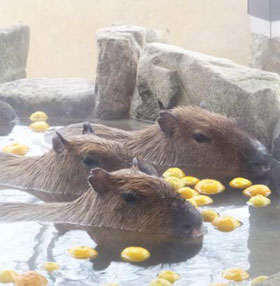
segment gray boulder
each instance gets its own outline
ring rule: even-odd
[[[14,80],[26,77],[26,65],[29,47],[30,34],[29,27],[24,25],[15,25],[0,29],[0,83]]]
[[[280,273],[273,275],[266,280],[265,281],[254,284],[256,286],[279,286],[280,284]]]
[[[158,116],[161,109],[169,109],[173,107],[177,104],[181,91],[180,80],[178,76],[177,71],[173,70],[153,64],[149,62],[149,58],[144,55],[139,62],[138,71],[137,86],[134,93],[130,113],[131,117],[143,120],[152,121],[156,120]]]
[[[7,136],[13,129],[17,121],[17,116],[14,109],[7,103],[3,101],[0,101],[0,136]]]
[[[130,102],[136,83],[137,67],[141,51],[145,43],[145,28],[134,26],[114,26],[108,28],[100,29],[97,33],[98,55],[98,59],[96,83],[96,96],[95,116],[102,119],[115,119],[126,118],[129,116]]]
[[[267,71],[275,72],[280,74],[280,39],[279,37],[271,39],[265,36],[258,34],[252,34],[251,39],[249,59],[249,66]]]
[[[169,30],[165,29],[160,29],[146,28],[146,32],[145,39],[146,44],[155,42],[168,43],[169,41],[170,34]]]
[[[159,96],[156,94],[157,86],[157,82],[163,81],[160,73],[153,73],[159,77],[155,79],[150,79],[151,73],[149,70],[154,70],[158,67],[169,70],[177,73],[177,91],[179,94],[178,104],[185,105],[198,105],[203,101],[210,110],[236,119],[244,128],[266,144],[270,145],[274,128],[280,114],[280,79],[279,75],[238,65],[229,60],[205,55],[185,50],[177,47],[159,43],[153,43],[147,45],[144,53],[139,62],[139,72],[137,87],[138,91],[134,94],[132,106],[132,116],[141,119],[146,119],[144,115],[139,112],[133,112],[141,109],[150,108],[150,111],[145,110],[146,114],[154,114],[152,119],[157,117],[160,109],[160,105],[156,106],[156,102]]]
[[[14,107],[19,117],[25,117],[36,111],[40,110],[46,112],[49,116],[50,119],[62,119],[66,121],[70,119],[72,121],[79,120],[83,120],[93,114],[94,106],[95,92],[94,94],[95,87],[93,82],[89,80],[83,79],[70,78],[68,79],[22,79],[11,82],[0,84],[0,99],[9,103]]]

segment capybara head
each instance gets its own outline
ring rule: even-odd
[[[68,189],[70,188],[76,195],[80,191],[85,192],[88,186],[87,178],[90,170],[98,167],[110,171],[108,172],[131,167],[133,163],[131,153],[123,147],[121,143],[116,142],[109,140],[103,139],[92,134],[93,130],[89,128],[90,124],[84,124],[83,135],[78,136],[74,136],[66,140],[61,134],[57,132],[52,141],[53,145],[53,152],[55,157],[55,161],[51,163],[53,165],[48,167],[53,175],[55,171],[54,177],[47,179],[51,180],[56,188],[60,187],[63,192],[69,193]],[[141,161],[139,164],[141,171],[151,174],[157,175],[155,169],[146,162]],[[58,180],[54,179],[59,176]]]
[[[128,155],[125,151],[121,144],[116,142],[110,141],[93,135],[89,136],[85,135],[75,136],[68,139],[70,140],[64,138],[60,133],[56,132],[56,136],[53,137],[53,149],[59,158],[60,157],[64,159],[65,163],[72,163],[72,168],[79,167],[79,166],[87,170],[98,167],[105,169],[109,171],[117,170],[128,166]]]
[[[199,211],[189,203],[182,199],[174,189],[163,180],[157,177],[150,176],[141,172],[136,166],[129,169],[125,169],[110,173],[100,168],[93,169],[89,178],[89,182],[93,189],[97,194],[95,201],[94,207],[97,211],[95,218],[99,221],[97,225],[120,229],[150,233],[164,234],[167,236],[173,236],[185,238],[202,235],[202,220]]]
[[[53,175],[52,178],[46,178],[53,181],[54,188],[60,188],[64,193],[69,192],[69,188],[76,194],[80,194],[86,191],[88,187],[87,178],[91,169],[99,167],[108,171],[112,171],[131,166],[132,162],[131,156],[129,157],[120,143],[115,142],[100,138],[91,134],[90,136],[85,133],[84,135],[70,137],[69,139],[64,138],[60,133],[56,132],[56,135],[54,136],[52,141],[53,145],[53,152],[54,160],[52,166],[48,167]],[[58,176],[57,180],[54,179]]]
[[[11,132],[15,125],[17,121],[18,121],[17,116],[14,110],[8,103],[1,101],[0,102],[0,136],[5,136],[9,134]]]
[[[168,141],[168,146],[171,151],[169,155],[171,161],[175,161],[173,166],[191,166],[202,169],[211,169],[223,172],[230,176],[240,175],[253,177],[265,175],[268,171],[270,166],[271,157],[264,145],[257,140],[251,137],[244,131],[237,126],[236,122],[224,116],[213,113],[201,108],[188,106],[190,107],[179,107],[172,110],[162,112],[158,121],[159,126],[165,137]]]
[[[108,171],[113,171],[130,167],[135,164],[142,172],[152,175],[159,176],[153,166],[146,162],[132,157],[131,152],[123,147],[121,143],[115,141],[104,139],[94,135],[94,131],[92,128],[90,123],[86,122],[83,125],[82,136],[72,136],[70,140],[66,140],[58,131],[52,140],[53,149],[58,156],[64,156],[65,163],[72,162],[76,162],[77,163],[76,167],[80,167],[89,170],[99,167]]]

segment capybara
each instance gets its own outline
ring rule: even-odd
[[[7,103],[3,101],[0,101],[0,136],[7,136],[13,129],[17,121],[18,121],[16,113],[14,109]]]
[[[70,201],[75,199],[87,191],[88,187],[87,179],[90,169],[98,167],[102,168],[108,171],[113,171],[132,166],[133,162],[133,157],[123,148],[121,143],[104,139],[93,135],[89,136],[89,131],[85,123],[83,135],[72,136],[69,140],[66,139],[58,133],[53,137],[52,150],[42,156],[24,157],[4,153],[0,151],[0,185],[13,187],[21,189],[34,195],[45,201]],[[151,174],[155,170],[140,160],[138,164],[141,170]]]
[[[149,162],[155,164],[160,172],[167,168],[176,166],[185,169],[188,174],[196,175],[200,173],[205,177],[209,177],[213,176],[226,177],[242,176],[255,177],[263,176],[269,171],[271,158],[265,146],[238,127],[235,121],[221,115],[211,112],[199,107],[188,106],[186,107],[178,107],[171,110],[161,112],[160,117],[157,123],[137,131],[130,132],[95,124],[92,125],[96,135],[102,137],[119,141],[136,156]],[[81,127],[80,123],[64,127],[61,131],[64,134],[74,134],[80,131]]]
[[[0,203],[0,220],[5,222],[18,221],[32,221],[66,223],[85,225],[142,232],[163,234],[178,237],[200,236],[202,233],[202,220],[199,211],[188,202],[181,198],[177,192],[162,179],[142,173],[135,165],[128,169],[124,169],[109,173],[103,169],[98,168],[92,169],[88,180],[91,188],[83,195],[73,202],[59,203],[32,204],[14,203]]]

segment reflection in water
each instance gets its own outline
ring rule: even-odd
[[[250,224],[248,246],[250,250],[249,260],[250,262],[250,273],[255,276],[260,275],[271,275],[279,272],[280,258],[279,254],[280,250],[279,238],[280,236],[280,180],[280,164],[274,160],[273,164],[273,168],[271,171],[270,184],[269,184],[273,194],[270,197],[271,201],[271,205],[267,207],[259,209],[250,207],[249,209],[250,213]]]
[[[34,222],[8,223],[0,224],[0,253],[0,269],[14,269],[19,272],[31,270],[39,270],[49,279],[50,285],[63,286],[97,285],[104,283],[114,282],[124,286],[146,285],[163,269],[170,269],[182,275],[182,280],[176,282],[176,286],[206,286],[213,282],[225,282],[219,275],[222,270],[232,267],[241,267],[249,270],[252,277],[264,274],[271,274],[279,271],[280,260],[279,255],[280,207],[278,191],[280,184],[279,180],[280,168],[274,161],[273,178],[271,188],[274,193],[272,197],[272,205],[262,209],[256,209],[245,205],[248,199],[242,195],[241,191],[228,188],[224,193],[213,196],[214,204],[208,208],[214,208],[218,213],[231,215],[243,222],[241,227],[230,233],[219,232],[209,224],[205,224],[207,229],[202,246],[202,241],[181,241],[135,233],[90,228],[83,228],[71,225],[51,224],[41,224]],[[17,126],[11,135],[0,139],[0,148],[13,138],[30,146],[32,151],[27,155],[39,155],[46,151],[46,145],[43,134],[31,133],[27,128]],[[140,264],[131,264],[121,261],[119,254],[124,247],[133,246],[145,246],[152,254],[150,259]],[[91,261],[77,260],[67,255],[67,249],[79,245],[87,245],[97,248],[100,257]],[[39,202],[33,196],[14,190],[0,190],[0,201]],[[61,270],[50,275],[40,269],[40,263],[54,260],[62,266]],[[131,127],[129,123],[124,121],[121,126],[127,129],[136,128],[141,125]],[[268,183],[264,180],[257,183]],[[249,285],[245,282],[238,285]]]
[[[139,233],[109,229],[105,229],[90,227],[73,226],[65,224],[56,224],[55,226],[60,234],[64,234],[68,231],[73,229],[86,231],[91,239],[97,244],[96,249],[100,255],[96,259],[92,260],[94,270],[104,270],[113,262],[121,262],[120,254],[123,249],[130,246],[136,246],[140,245],[151,252],[151,258],[143,262],[136,264],[141,267],[147,267],[159,264],[172,264],[185,261],[196,255],[201,250],[203,238],[197,239],[181,240],[163,236],[161,235],[148,235],[144,233]]]
[[[1,239],[1,244],[8,248],[7,252],[2,253],[0,260],[0,267],[11,268],[22,271],[30,269],[40,269],[40,264],[45,261],[56,261],[62,266],[62,270],[58,274],[58,278],[54,273],[52,279],[62,278],[65,282],[69,280],[81,280],[86,279],[92,273],[96,273],[93,281],[98,282],[107,277],[116,266],[116,264],[126,265],[124,268],[130,270],[137,269],[141,277],[141,269],[146,269],[158,265],[170,265],[181,262],[184,262],[191,258],[199,252],[202,246],[202,239],[198,240],[175,240],[167,237],[159,236],[148,236],[142,233],[136,233],[119,231],[108,229],[92,228],[61,224],[54,225],[50,224],[26,223],[20,223],[0,224],[0,231],[6,233]],[[132,245],[140,245],[148,249],[152,255],[150,259],[144,262],[133,265],[121,261],[120,254],[123,249]],[[76,260],[67,255],[67,249],[77,245],[89,245],[95,247],[99,254],[97,258],[91,261]],[[131,275],[125,275],[125,279],[136,279]],[[15,262],[21,261],[25,267],[20,267]],[[21,239],[17,237],[18,230],[22,235]],[[90,261],[91,263],[94,271],[90,270]],[[14,235],[18,239],[11,239]],[[149,276],[141,278],[146,280]],[[126,271],[120,275],[126,274]],[[114,279],[120,279],[118,276]],[[98,275],[96,271],[100,271]]]

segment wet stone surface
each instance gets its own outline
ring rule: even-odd
[[[25,117],[39,110],[46,112],[49,116],[51,118],[58,116],[64,120],[74,119],[79,120],[92,116],[95,102],[95,86],[93,81],[85,79],[73,78],[64,78],[48,79],[42,78],[40,79],[22,79],[11,82],[0,84],[0,99],[9,103],[16,111],[19,117]]]

